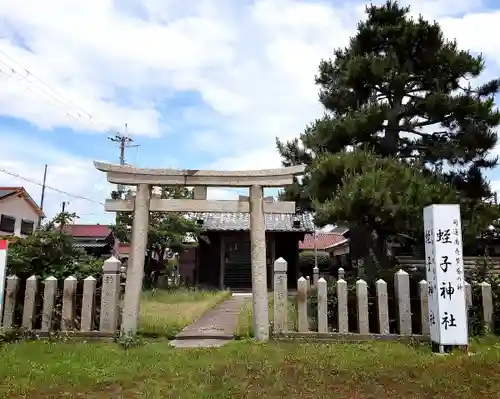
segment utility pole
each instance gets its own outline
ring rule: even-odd
[[[314,232],[313,238],[314,240],[314,268],[318,268],[318,260],[317,243],[317,232],[315,227]]]
[[[125,156],[125,148],[136,147],[140,145],[132,145],[133,140],[128,133],[128,127],[125,123],[125,134],[117,133],[113,136],[107,138],[112,141],[119,143],[120,154],[119,159],[120,165],[126,165]],[[125,190],[123,185],[119,184],[117,188],[121,199]]]
[[[40,204],[40,208],[43,213],[44,198],[45,196],[46,183],[47,171],[47,165],[45,165],[44,169],[44,173],[42,187]],[[41,227],[42,217],[41,215],[38,220],[38,228],[40,228]]]
[[[65,214],[64,216],[66,206],[66,202],[64,200],[62,203],[61,219],[60,224],[60,231],[63,231],[65,219]]]

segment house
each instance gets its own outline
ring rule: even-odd
[[[192,271],[193,275],[181,275],[182,280],[193,281],[197,284],[216,287],[225,287],[233,289],[248,289],[252,287],[251,268],[251,251],[248,213],[194,213],[194,218],[202,227],[201,238],[195,256],[195,265]],[[273,269],[273,263],[277,258],[282,257],[288,262],[288,274],[290,287],[296,284],[298,276],[298,263],[299,241],[303,239],[305,234],[314,230],[312,216],[308,214],[295,215],[291,214],[270,213],[265,215],[266,235],[267,273],[268,287],[272,287]],[[182,274],[186,269],[181,266],[180,270]]]
[[[299,242],[299,250],[302,252],[307,252],[312,253],[315,249],[323,254],[326,252],[329,258],[329,267],[330,273],[337,274],[337,269],[340,267],[346,267],[348,263],[349,245],[349,238],[344,234],[348,232],[346,229],[337,229],[337,230],[325,233],[320,230],[312,234],[306,234],[303,240]],[[302,265],[303,270],[302,273],[308,275],[312,275],[313,271],[308,262],[304,262],[306,266]]]
[[[113,255],[117,254],[119,244],[109,226],[97,224],[96,225],[76,224],[69,224],[64,226],[64,231],[73,237],[75,243],[75,247],[83,249],[87,254],[99,257]]]
[[[299,249],[302,251],[311,251],[315,250],[328,252],[331,256],[340,255],[344,254],[348,252],[348,246],[349,240],[342,234],[336,232],[324,233],[319,233],[313,234],[306,234],[303,239],[299,244]]]
[[[118,248],[117,255],[118,253],[118,258],[123,261],[129,259],[131,247],[129,243],[124,243],[120,242],[119,244],[118,242]]]
[[[42,209],[36,203],[23,187],[0,187],[0,236],[14,235],[17,236],[23,236],[31,234],[37,227],[40,221],[44,216]]]
[[[316,234],[309,234],[305,235],[304,240],[299,243],[299,249],[302,251],[309,250],[313,251],[315,248],[319,251],[324,251],[330,254],[331,258],[335,259],[341,264],[340,260],[350,253],[350,231],[347,227],[337,227],[333,228],[328,232],[322,232],[322,230],[317,231]],[[316,246],[314,245],[316,240]]]

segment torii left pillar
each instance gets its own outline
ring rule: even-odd
[[[132,237],[130,258],[127,269],[127,274],[123,308],[121,332],[121,337],[133,337],[137,334],[140,306],[140,302],[144,272],[144,266],[148,235],[149,213],[151,191],[151,187],[147,184],[138,184],[136,192],[134,207],[132,229]]]

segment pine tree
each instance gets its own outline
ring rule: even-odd
[[[383,236],[388,231],[419,235],[422,207],[440,199],[434,196],[447,192],[444,198],[459,194],[469,239],[489,224],[497,211],[485,202],[493,196],[482,171],[497,165],[497,158],[489,156],[497,141],[496,127],[500,124],[500,114],[494,106],[494,96],[500,89],[500,78],[474,87],[472,80],[478,80],[485,67],[484,58],[459,49],[456,42],[445,39],[438,23],[430,23],[421,17],[414,19],[409,16],[410,8],[401,6],[395,1],[388,1],[383,5],[366,7],[367,18],[358,24],[357,32],[347,47],[335,50],[333,59],[321,61],[316,82],[320,87],[319,99],[325,110],[324,116],[309,125],[299,139],[286,143],[277,142],[284,165],[306,163],[309,167],[305,180],[284,192],[282,197],[301,200],[300,204],[307,208],[309,198],[316,198],[321,222],[345,221],[350,224],[360,224]],[[414,219],[413,227],[405,229],[399,218],[403,216]],[[399,193],[395,192],[413,184],[418,194]],[[375,208],[369,198],[379,192],[382,199]],[[338,165],[355,162],[356,166],[347,172]],[[357,198],[348,208],[350,212],[345,211],[348,197]],[[402,211],[405,203],[414,213]],[[365,190],[361,194],[350,190]]]

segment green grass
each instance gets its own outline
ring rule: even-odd
[[[235,334],[234,333],[236,339],[241,339],[253,337],[252,318],[252,301],[245,302],[245,304],[240,313],[238,317],[238,321],[236,329]]]
[[[247,301],[238,318],[238,322],[235,334],[236,339],[240,339],[254,337],[252,322],[252,301]],[[290,331],[296,331],[297,318],[296,307],[296,299],[292,297],[288,297],[288,327]],[[273,294],[269,294],[269,320],[272,324],[274,311],[274,301]]]
[[[153,294],[151,291],[143,293],[139,323],[139,330],[142,335],[172,338],[186,326],[196,320],[206,311],[230,296],[230,292],[224,291],[209,291],[180,288],[173,290],[158,290]]]
[[[432,355],[426,346],[413,347],[397,343],[331,344],[269,343],[261,345],[248,340],[232,342],[220,349],[200,349],[186,350],[171,348],[165,341],[153,341],[137,348],[125,350],[114,344],[94,343],[76,343],[23,342],[0,347],[0,397],[7,399],[20,398],[86,398],[107,399],[116,397],[127,398],[300,398],[463,398],[496,398],[500,389],[500,343],[493,341],[476,345],[473,349],[477,352],[475,356],[456,354],[444,357]]]

